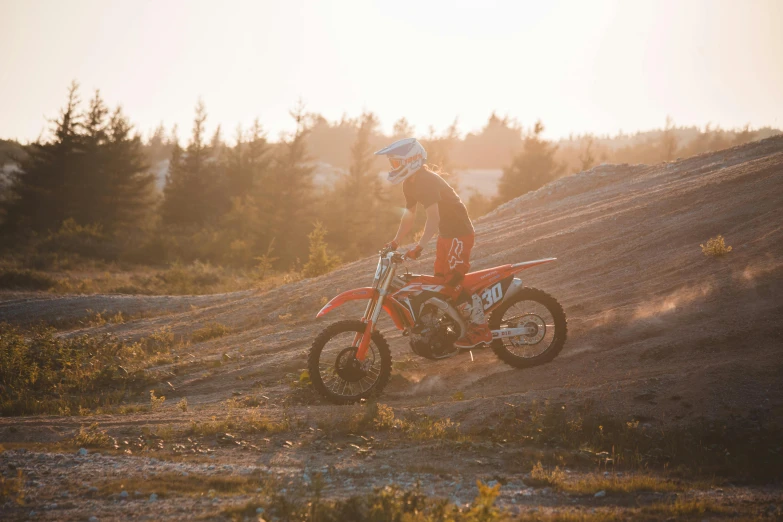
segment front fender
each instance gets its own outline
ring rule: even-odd
[[[364,300],[378,298],[378,290],[370,287],[365,287],[346,291],[338,295],[328,302],[318,313],[316,317],[320,318],[334,309],[344,304],[349,301],[356,300]]]

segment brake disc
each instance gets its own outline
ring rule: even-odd
[[[543,319],[539,316],[535,314],[528,314],[521,317],[516,327],[523,327],[527,329],[529,333],[521,336],[514,337],[511,341],[514,346],[532,345],[540,342],[544,337],[546,333],[546,325]]]
[[[357,382],[366,376],[367,372],[363,368],[362,363],[356,357],[357,347],[349,347],[342,350],[338,355],[335,362],[335,373],[342,379],[348,382]]]

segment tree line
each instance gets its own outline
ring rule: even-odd
[[[275,270],[294,270],[313,276],[338,264],[371,253],[394,234],[403,206],[400,188],[383,183],[379,173],[386,164],[372,152],[392,140],[413,135],[414,130],[404,118],[395,123],[392,136],[383,136],[377,117],[370,112],[334,123],[305,111],[301,103],[291,111],[296,130],[278,142],[270,142],[258,120],[248,129],[237,128],[231,146],[225,142],[220,126],[210,137],[206,135],[207,112],[202,102],[197,105],[188,140],[180,140],[176,128],[168,136],[162,126],[144,143],[119,106],[111,111],[97,91],[83,108],[77,84],[73,83],[50,137],[27,145],[17,167],[2,188],[0,238],[5,256],[22,256],[44,269],[64,255],[155,265],[199,261],[243,268],[255,267],[262,274]],[[621,141],[588,135],[553,143],[543,138],[544,126],[540,121],[526,132],[516,121],[492,114],[483,130],[460,137],[457,120],[443,134],[431,129],[421,140],[429,153],[428,161],[448,172],[465,165],[466,158],[506,158],[495,198],[474,194],[465,201],[474,217],[557,178],[605,162],[656,162],[750,141],[763,133],[748,128],[731,132],[709,127],[682,139],[685,129],[676,128],[670,118],[662,131],[623,137]],[[326,182],[316,182],[314,158],[343,169]],[[152,167],[167,161],[165,181],[159,188]]]

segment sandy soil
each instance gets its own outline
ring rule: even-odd
[[[569,339],[562,353],[549,365],[518,371],[503,364],[488,350],[437,362],[418,359],[417,367],[397,371],[381,400],[399,412],[415,412],[452,419],[468,430],[491,423],[506,407],[538,400],[569,404],[590,401],[597,412],[625,419],[640,419],[652,430],[664,430],[698,421],[751,420],[779,426],[783,417],[783,138],[778,137],[715,153],[658,165],[606,165],[563,179],[505,205],[478,221],[473,269],[552,256],[559,261],[520,274],[526,285],[546,290],[562,303],[569,319]],[[176,472],[278,475],[289,481],[315,468],[333,472],[329,495],[346,495],[391,481],[404,484],[420,479],[432,492],[463,503],[472,499],[474,478],[505,474],[501,503],[526,507],[577,504],[594,509],[595,499],[574,500],[559,494],[524,493],[524,469],[515,468],[517,447],[469,447],[455,463],[454,454],[433,443],[406,445],[378,442],[364,454],[344,441],[327,441],[329,452],[306,437],[307,430],[343,411],[290,386],[291,376],[305,367],[306,352],[315,334],[333,320],[361,315],[360,305],[316,321],[314,317],[324,300],[348,288],[369,284],[376,260],[371,257],[345,266],[326,276],[297,282],[264,293],[248,292],[198,297],[72,296],[26,295],[0,300],[0,320],[22,322],[78,317],[89,309],[147,318],[78,331],[93,334],[110,332],[126,339],[148,335],[165,325],[182,337],[212,321],[232,327],[230,336],[189,346],[187,356],[203,361],[224,359],[223,365],[172,374],[166,405],[161,412],[121,416],[0,418],[0,442],[8,447],[54,443],[73,435],[80,425],[96,422],[114,436],[127,437],[145,428],[175,427],[226,413],[225,401],[235,395],[263,394],[267,401],[261,409],[273,419],[288,414],[298,428],[299,438],[286,445],[292,435],[271,436],[250,453],[216,446],[207,463],[150,463],[150,455],[60,455],[35,448],[34,453],[5,452],[0,459],[37,476],[24,509],[6,507],[13,516],[53,519],[119,518],[127,516],[182,519],[189,513],[218,514],[220,501],[195,496],[150,503],[148,499],[85,496],[90,483],[112,477],[164,472],[159,466],[173,466]],[[397,361],[413,357],[405,341],[386,319],[380,326]],[[734,250],[723,258],[704,257],[698,244],[721,233]],[[730,491],[760,503],[781,501],[779,489],[739,488]],[[410,266],[413,272],[429,272],[432,253]],[[182,413],[173,405],[185,396],[192,410]],[[452,400],[455,391],[462,391],[466,400]]]

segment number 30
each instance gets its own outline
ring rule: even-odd
[[[484,309],[486,310],[494,304],[498,302],[502,299],[502,288],[501,283],[497,283],[497,284],[490,288],[485,289],[481,296],[484,303]]]

